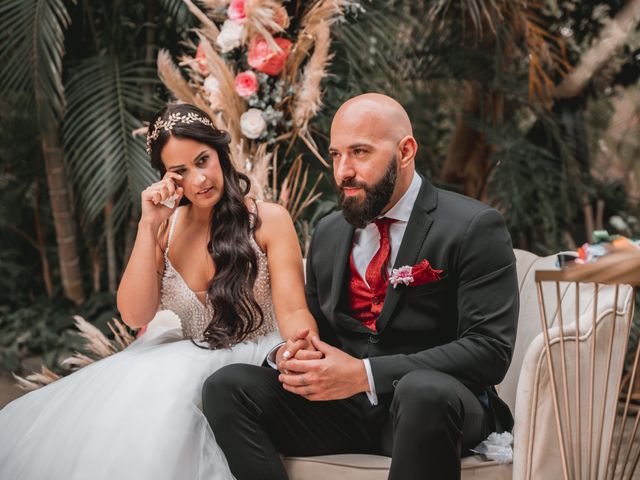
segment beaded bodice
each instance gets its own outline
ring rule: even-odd
[[[198,297],[194,291],[189,288],[180,273],[174,268],[169,259],[169,252],[173,233],[179,213],[182,207],[178,207],[171,217],[167,245],[164,254],[164,271],[161,283],[161,291],[160,308],[164,310],[171,310],[179,317],[184,337],[199,341],[204,339],[203,334],[212,317],[213,307],[209,302],[203,303]],[[250,335],[249,339],[268,334],[277,329],[271,295],[270,280],[266,255],[257,244],[252,234],[249,241],[257,256],[258,272],[254,287],[255,298],[262,310],[264,317],[264,321],[261,327]],[[255,214],[255,203],[252,210]]]

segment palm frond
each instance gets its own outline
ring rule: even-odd
[[[160,0],[160,5],[166,12],[170,17],[179,17],[178,23],[182,23],[182,21],[188,13],[187,8],[183,1],[184,0]]]
[[[144,86],[157,83],[153,69],[138,62],[122,64],[117,58],[100,56],[85,60],[74,68],[68,86],[69,106],[63,133],[64,146],[67,153],[69,171],[78,199],[79,211],[85,223],[93,223],[99,216],[109,201],[114,199],[113,222],[115,228],[119,228],[126,219],[132,203],[139,201],[139,193],[158,176],[150,166],[143,139],[133,136],[131,132],[143,126],[136,113],[152,112],[160,106],[157,100],[144,94]]]
[[[39,121],[43,126],[59,121],[63,114],[65,103],[64,90],[62,80],[62,61],[64,54],[64,32],[71,21],[63,0],[9,0],[0,3],[0,32],[3,32],[0,44],[0,90],[29,92],[33,95],[38,112]]]
[[[407,83],[417,77],[415,73],[420,65],[415,62],[415,37],[424,34],[425,25],[419,25],[410,12],[400,8],[394,8],[383,2],[374,2],[366,6],[366,12],[359,15],[353,23],[337,24],[332,30],[341,52],[335,57],[333,70],[338,71],[344,70],[346,83],[342,98],[333,98],[333,103],[340,103],[345,99],[356,94],[371,91],[391,94],[402,102],[401,94],[413,90]]]
[[[448,18],[455,17],[461,19],[463,28],[466,29],[468,21],[470,22],[471,32],[476,38],[481,38],[486,29],[490,30],[494,35],[499,24],[504,18],[503,14],[504,10],[514,3],[523,3],[511,0],[437,0],[431,4],[428,14],[428,22],[439,23],[441,27],[445,27]]]

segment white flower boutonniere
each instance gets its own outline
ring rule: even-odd
[[[404,266],[392,270],[392,273],[389,279],[390,282],[394,288],[401,284],[408,285],[413,281],[412,270],[412,266]]]

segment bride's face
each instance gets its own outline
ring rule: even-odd
[[[195,206],[205,208],[212,208],[221,198],[224,186],[224,178],[216,150],[209,146],[191,139],[179,138],[171,136],[163,148],[161,154],[162,161],[167,171],[175,172],[184,178],[178,185],[183,186],[185,196]]]

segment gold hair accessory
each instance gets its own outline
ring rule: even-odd
[[[210,127],[214,128],[212,122],[207,118],[191,112],[185,115],[181,113],[177,112],[169,115],[167,119],[165,120],[158,118],[154,124],[152,129],[148,131],[146,143],[146,149],[148,154],[151,154],[151,143],[158,138],[161,130],[171,131],[177,123],[191,124],[195,122],[199,122]]]

